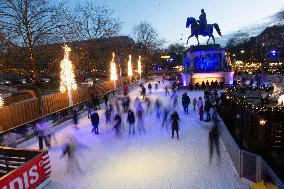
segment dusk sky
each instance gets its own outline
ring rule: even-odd
[[[190,33],[190,30],[185,28],[186,18],[190,16],[198,18],[200,14],[200,9],[204,8],[207,15],[208,23],[218,23],[223,34],[228,34],[234,31],[237,31],[248,26],[254,26],[255,24],[259,24],[268,20],[270,16],[277,12],[284,7],[284,0],[204,0],[139,0],[141,1],[133,0],[88,0],[95,4],[106,5],[115,11],[116,16],[118,16],[123,23],[121,34],[126,35],[130,35],[134,25],[142,21],[146,21],[152,24],[153,26],[159,33],[161,38],[166,40],[169,43],[179,42],[184,43],[187,37]],[[78,2],[82,3],[86,0],[64,0],[65,3],[74,2],[75,5]]]

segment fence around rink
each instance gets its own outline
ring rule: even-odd
[[[224,123],[225,122],[220,122],[221,132],[221,138],[231,158],[236,171],[240,177],[246,178],[247,179],[256,183],[261,181],[266,180],[267,177],[270,177],[274,184],[280,189],[284,189],[284,184],[282,180],[278,177],[272,169],[266,162],[263,158],[255,154],[246,151],[241,149],[235,141],[233,137],[231,135]]]
[[[89,99],[85,94],[86,98],[81,101],[75,98],[73,106],[68,106],[66,103],[66,107],[62,107],[59,103],[59,101],[56,101],[56,97],[52,96],[54,102],[45,102],[49,105],[49,109],[44,110],[45,113],[44,116],[40,116],[11,128],[4,131],[0,132],[0,145],[5,145],[4,140],[9,132],[18,134],[17,143],[22,143],[20,142],[26,141],[35,136],[34,127],[35,123],[39,121],[39,120],[43,118],[47,118],[52,121],[52,130],[56,130],[59,124],[72,118],[72,111],[75,107],[77,109],[79,114],[83,113],[86,109],[86,105]],[[101,84],[95,85],[95,87],[89,89],[88,93],[93,93],[99,96],[102,103],[104,94],[108,94],[110,99],[115,95],[123,94],[123,90],[124,86],[122,86],[114,90],[112,86],[113,82],[106,82]],[[139,81],[135,81],[127,85],[129,91],[135,88],[139,85]],[[62,108],[58,110],[52,112],[52,107],[60,108]],[[27,109],[26,112],[33,111],[32,109]],[[82,93],[81,96],[85,96]],[[60,105],[56,105],[57,102]],[[19,114],[14,116],[20,116]],[[143,82],[145,81],[140,81]],[[67,99],[66,102],[67,103]]]
[[[42,96],[40,104],[42,105],[39,107],[39,102],[38,98],[34,98],[26,99],[17,103],[14,103],[4,107],[0,108],[0,131],[4,131],[26,123],[30,122],[39,118],[44,117],[55,112],[68,108],[68,102],[67,93],[61,93],[60,92]],[[92,87],[85,87],[79,88],[75,91],[74,91],[72,95],[74,104],[79,104],[90,99],[91,94],[97,95],[101,97],[106,93],[112,94],[114,92],[113,83],[114,82],[108,81],[96,84]],[[137,82],[134,82],[128,85],[137,85]],[[121,90],[123,86],[120,86],[116,91]],[[38,108],[41,107],[42,111]]]
[[[46,151],[31,150],[21,149],[17,149],[4,147],[0,147],[0,188],[5,189],[20,188],[31,189],[35,188],[40,185],[50,177],[51,171],[51,167],[49,159],[48,152]]]

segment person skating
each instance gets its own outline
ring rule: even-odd
[[[165,107],[163,111],[163,115],[162,128],[165,127],[167,128],[168,124],[168,120],[169,112],[170,114],[169,108]]]
[[[216,106],[217,104],[216,99],[213,93],[211,93],[210,100],[211,107],[213,112],[212,117],[212,119],[216,120],[217,118],[217,113]]]
[[[135,125],[134,127],[135,121],[135,117],[134,113],[130,108],[128,111],[127,120],[129,124],[129,134],[130,136],[131,132],[132,129],[132,133],[135,134]]]
[[[144,118],[143,120],[144,116],[144,107],[143,109],[142,103],[140,103],[137,110],[137,124],[139,132],[142,133],[140,132],[146,133],[144,125]]]
[[[78,113],[77,108],[73,108],[72,112],[73,110],[73,125],[75,129],[78,129]]]
[[[206,114],[206,116],[207,116],[205,121],[207,121],[205,122],[211,121],[210,111],[211,105],[209,98],[205,98],[205,103],[204,110]]]
[[[177,139],[179,139],[179,116],[176,110],[171,116],[172,124],[172,138],[174,138],[174,133],[175,131],[177,135]]]
[[[99,122],[99,114],[97,112],[93,112],[91,116],[91,121],[93,126],[92,133],[99,134],[98,128]]]
[[[148,85],[148,87],[149,93],[152,94],[152,86],[150,82]]]
[[[168,86],[165,86],[165,95],[167,96],[169,93]]]
[[[193,103],[193,110],[196,111],[197,100],[198,99],[194,98]]]
[[[109,98],[107,93],[105,93],[103,98],[105,103],[105,107],[109,106],[108,105],[108,102]]]
[[[158,83],[155,83],[155,90],[158,90]]]
[[[76,166],[77,170],[81,173],[83,172],[75,155],[75,151],[76,152],[78,147],[76,146],[78,145],[74,137],[70,134],[69,133],[66,137],[67,140],[66,141],[64,144],[62,153],[63,154],[59,157],[62,158],[67,155],[69,162],[69,164],[67,170],[68,172],[72,171],[71,168],[75,166]]]
[[[105,111],[106,124],[110,123],[111,116],[112,110],[110,107],[107,107]]]
[[[90,118],[93,108],[93,103],[92,105],[91,101],[88,101],[86,107],[87,105],[88,117],[89,118]]]
[[[36,123],[35,127],[35,131],[38,137],[39,141],[39,149],[42,150],[43,148],[43,140],[48,148],[50,148],[51,147],[50,142],[50,137],[48,136],[49,122],[47,119],[43,119],[41,120],[40,121]]]
[[[220,154],[219,139],[219,128],[218,124],[216,120],[213,121],[213,126],[209,133],[209,160],[211,164],[212,160],[214,149],[216,150],[218,157],[219,158],[220,158]]]
[[[155,103],[156,113],[157,120],[158,119],[160,119],[161,113],[161,107],[162,105],[159,99],[157,99]]]
[[[146,89],[143,85],[141,91],[142,100],[144,100],[146,93]]]
[[[116,135],[118,135],[121,127],[122,119],[121,121],[121,116],[118,114],[117,113],[114,119],[115,120],[115,124],[113,128],[115,131]]]
[[[199,111],[200,121],[203,121],[203,116],[204,110],[202,97],[199,97],[197,104],[198,109]]]
[[[189,102],[190,104],[190,99],[188,95],[186,94],[188,93],[184,93],[182,97],[182,104],[184,111],[185,114],[189,114],[188,110]]]

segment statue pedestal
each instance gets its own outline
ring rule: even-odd
[[[205,83],[208,79],[209,82],[214,81],[223,82],[226,84],[233,84],[233,73],[230,68],[226,61],[226,53],[225,49],[220,47],[217,43],[216,45],[209,45],[191,46],[188,50],[184,52],[184,58],[183,60],[185,71],[182,75],[183,81],[183,85],[188,85],[188,83],[197,83],[201,84],[203,80]]]

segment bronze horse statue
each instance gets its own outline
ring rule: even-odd
[[[210,38],[212,38],[215,45],[215,38],[213,34],[213,28],[215,28],[215,29],[220,36],[222,36],[219,26],[217,23],[212,24],[208,24],[207,26],[207,30],[205,31],[201,31],[201,29],[200,25],[196,19],[192,17],[188,17],[187,20],[186,24],[186,28],[190,28],[188,27],[191,26],[191,34],[188,38],[187,40],[187,44],[188,44],[188,40],[192,37],[195,36],[198,42],[198,45],[200,45],[199,38],[198,40],[198,35],[207,36],[209,36],[209,38],[207,42],[207,46],[209,43]]]

